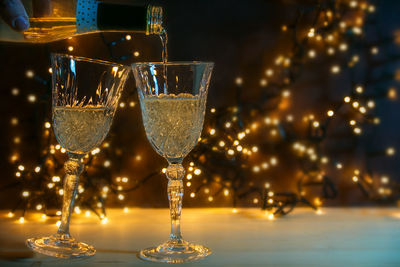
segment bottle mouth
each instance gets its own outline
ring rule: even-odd
[[[155,6],[149,5],[147,9],[147,18],[146,35],[153,34],[160,34],[164,30],[163,25],[163,8],[159,6]]]

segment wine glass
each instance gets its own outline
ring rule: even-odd
[[[143,122],[148,140],[156,151],[167,160],[169,165],[166,170],[166,175],[168,179],[168,193],[171,221],[171,232],[169,240],[159,246],[145,249],[140,252],[140,257],[145,260],[160,262],[176,263],[192,261],[203,258],[212,253],[209,249],[201,245],[194,244],[184,241],[181,236],[180,225],[183,191],[183,179],[185,171],[182,165],[182,161],[198,142],[203,126],[207,93],[213,67],[213,63],[205,62],[168,62],[164,63],[137,63],[132,65],[138,91],[141,107]]]
[[[64,165],[66,175],[64,180],[63,195],[63,203],[61,219],[61,223],[56,234],[47,237],[31,238],[26,241],[27,246],[37,252],[51,256],[65,258],[87,257],[95,254],[95,249],[91,246],[75,240],[69,233],[69,223],[79,182],[79,176],[83,170],[82,158],[89,152],[101,144],[108,132],[124,85],[130,71],[129,67],[103,61],[60,54],[52,54],[52,79],[53,83],[52,106],[53,128],[58,142],[67,152],[69,158]]]

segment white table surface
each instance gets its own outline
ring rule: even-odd
[[[286,217],[269,220],[259,209],[239,209],[238,213],[233,213],[231,208],[215,209],[192,209],[184,208],[182,222],[183,235],[186,240],[206,245],[214,251],[212,255],[201,261],[178,265],[183,266],[318,266],[400,266],[400,209],[390,208],[326,208],[323,215],[318,215],[310,209],[298,209]],[[77,239],[93,245],[98,252],[95,256],[87,259],[69,260],[62,260],[35,254],[25,247],[24,242],[27,238],[55,233],[57,228],[53,219],[41,220],[38,214],[27,215],[23,224],[18,223],[18,214],[12,219],[6,217],[7,211],[0,211],[0,266],[139,266],[168,266],[168,264],[147,263],[137,258],[137,252],[142,248],[158,244],[169,236],[169,214],[167,209],[149,209],[131,208],[127,214],[120,209],[108,210],[109,223],[102,225],[95,216],[73,215],[70,233]]]

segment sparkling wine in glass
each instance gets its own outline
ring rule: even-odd
[[[143,122],[148,140],[156,151],[167,160],[169,165],[166,170],[166,175],[168,179],[168,193],[171,221],[171,232],[169,240],[158,246],[142,250],[139,255],[144,260],[173,263],[188,262],[203,258],[212,253],[209,249],[201,245],[193,244],[183,240],[180,229],[180,225],[183,191],[183,179],[185,171],[181,163],[185,157],[196,145],[200,136],[203,125],[207,93],[213,67],[213,63],[203,62],[163,62],[161,63],[137,63],[132,65],[138,91],[141,107]]]
[[[26,241],[28,247],[35,251],[46,255],[63,258],[87,257],[95,254],[95,249],[89,245],[75,240],[69,233],[69,223],[79,182],[79,176],[83,170],[82,158],[93,149],[100,145],[108,133],[124,85],[130,71],[129,67],[103,61],[52,53],[52,75],[53,85],[52,104],[53,126],[56,138],[59,143],[67,152],[69,158],[64,165],[65,172],[63,202],[61,223],[56,234],[47,237],[31,238]]]

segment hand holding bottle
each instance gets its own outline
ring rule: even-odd
[[[160,34],[163,28],[162,23],[162,7],[137,3],[143,0],[118,0],[118,4],[113,0],[0,0],[0,42],[21,42],[46,43],[64,39],[75,36],[85,34],[110,31],[115,32],[132,32],[150,34]],[[119,3],[121,1],[128,2],[125,4]]]
[[[26,11],[23,4],[22,4],[21,0],[0,0],[0,16],[13,30],[23,32],[29,28],[29,19]],[[39,17],[43,16],[50,15],[51,11],[51,5],[50,0],[33,0],[32,4],[34,15]]]

